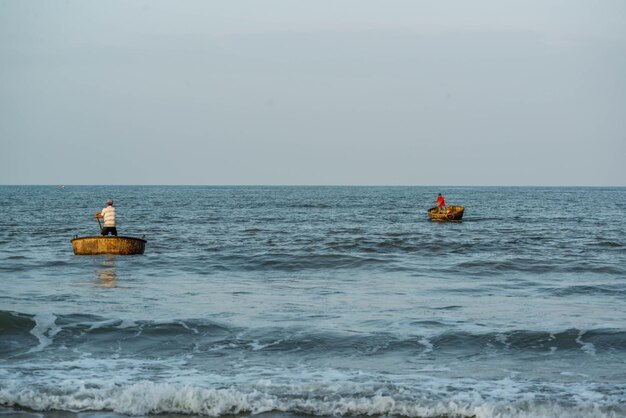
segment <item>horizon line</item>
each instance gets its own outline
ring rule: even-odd
[[[34,183],[22,184],[0,184],[0,187],[55,187],[59,188],[70,187],[330,187],[431,187],[451,188],[468,187],[482,187],[486,188],[491,187],[495,188],[500,187],[523,188],[527,187],[548,188],[626,188],[626,185],[535,185],[531,184],[525,185],[442,185],[430,184],[422,185],[414,184],[410,185],[406,184],[186,184],[182,183],[158,184],[149,184],[147,183],[141,184],[58,184],[42,183],[38,184]]]

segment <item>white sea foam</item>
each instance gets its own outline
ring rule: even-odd
[[[496,381],[481,381],[477,379],[447,379],[424,376],[399,384],[373,379],[377,376],[361,373],[347,374],[337,370],[309,371],[294,375],[279,374],[272,378],[257,379],[253,385],[242,382],[252,382],[252,375],[234,376],[224,379],[219,376],[195,376],[164,382],[116,380],[63,378],[34,384],[27,379],[0,382],[0,405],[21,406],[36,410],[105,411],[134,415],[165,413],[197,414],[215,417],[242,413],[257,414],[270,411],[330,416],[391,415],[410,417],[439,416],[474,416],[478,418],[506,417],[517,418],[567,417],[572,418],[594,417],[603,418],[617,418],[625,415],[624,395],[626,386],[606,392],[591,384],[553,384],[538,388],[530,382],[507,379]]]
[[[182,321],[177,322],[186,329],[191,331],[195,334],[198,334],[199,332],[196,328],[190,327],[183,321]]]
[[[97,387],[81,381],[67,381],[57,386],[57,394],[43,393],[37,388],[24,388],[15,396],[11,396],[6,389],[0,390],[0,402],[6,405],[21,405],[37,410],[69,410],[73,411],[96,410],[107,410],[130,415],[141,415],[153,413],[170,413],[199,414],[213,417],[243,413],[257,414],[272,411],[334,416],[373,415],[394,415],[410,417],[437,416],[474,416],[478,418],[507,417],[603,417],[616,418],[626,411],[622,409],[604,410],[600,405],[593,403],[571,406],[536,402],[531,399],[513,402],[494,402],[483,398],[480,394],[469,392],[458,394],[447,399],[403,399],[388,395],[376,394],[369,396],[344,396],[317,398],[304,393],[299,396],[282,396],[258,390],[242,391],[235,388],[205,388],[167,384],[157,384],[145,381],[124,387],[110,385]]]
[[[34,316],[35,326],[30,332],[33,335],[38,339],[39,343],[36,347],[31,348],[28,352],[30,353],[42,351],[51,344],[55,335],[62,330],[56,324],[57,317],[55,315],[48,313],[39,313]]]
[[[89,326],[88,331],[90,331],[104,327],[106,327],[111,326],[120,322],[118,319],[109,319],[111,320],[107,320],[95,322],[91,323],[90,328]]]
[[[582,337],[584,333],[582,330],[581,330],[577,338],[576,337],[576,342],[581,345],[581,349],[586,353],[590,355],[595,356],[596,355],[596,351],[595,347],[593,343],[587,342],[582,341]]]
[[[252,349],[254,351],[262,350],[263,349],[280,344],[284,340],[278,340],[265,344],[260,343],[258,340],[254,340],[249,343],[249,345]]]
[[[496,341],[497,341],[506,346],[510,346],[510,344],[508,342],[508,334],[506,333],[500,333],[496,334]]]
[[[425,347],[424,353],[433,352],[433,344],[425,337],[421,339],[420,338],[419,343]]]
[[[122,329],[128,328],[137,327],[137,323],[134,321],[127,318],[123,318],[121,323],[116,327]]]

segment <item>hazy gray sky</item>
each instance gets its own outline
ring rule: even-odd
[[[40,1],[0,0],[0,184],[341,184],[388,185],[626,185],[626,0],[538,0],[378,1],[364,0],[160,1]]]

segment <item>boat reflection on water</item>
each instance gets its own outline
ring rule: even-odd
[[[117,286],[116,281],[117,275],[115,263],[115,256],[111,255],[107,255],[103,261],[101,266],[97,269],[97,277],[96,282],[100,287],[107,288],[116,288]]]

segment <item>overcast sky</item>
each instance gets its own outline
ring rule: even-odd
[[[626,186],[626,0],[539,0],[377,1],[368,0],[142,1],[38,1],[0,0],[0,184],[211,184],[420,185],[554,185]]]

